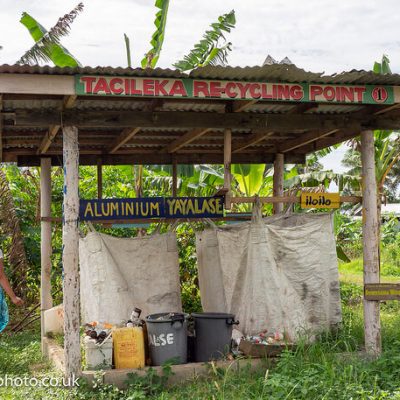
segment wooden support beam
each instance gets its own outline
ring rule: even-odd
[[[161,164],[173,164],[172,154],[164,153],[156,153],[152,150],[144,153],[121,154],[109,155],[97,153],[94,154],[90,153],[80,155],[80,165],[97,165],[97,161],[100,156],[102,160],[103,165],[139,165],[144,164],[148,165]],[[178,164],[224,164],[223,152],[219,151],[216,153],[175,153],[174,155]],[[261,153],[238,153],[232,154],[232,163],[237,164],[242,163],[246,164],[265,163],[274,163],[275,153],[259,152]],[[39,166],[40,162],[38,157],[32,154],[30,155],[23,152],[17,154],[13,153],[5,153],[4,156],[7,161],[17,161],[19,166]],[[301,153],[285,153],[285,163],[301,164],[305,162],[305,154]],[[51,154],[52,165],[60,165],[60,154]]]
[[[113,154],[122,146],[134,137],[141,129],[140,127],[135,127],[137,128],[132,128],[124,129],[122,132],[115,141],[108,149],[107,153]]]
[[[231,170],[232,148],[232,133],[230,129],[226,129],[224,133],[224,187],[227,191],[225,195],[225,209],[231,209],[231,200],[230,202],[231,194]]]
[[[286,196],[278,197],[272,196],[274,197],[258,197],[254,196],[252,197],[232,197],[231,202],[236,204],[245,203],[254,203],[258,198],[262,204],[287,203],[301,203],[301,196]],[[359,203],[362,201],[362,197],[358,196],[340,196],[340,203]]]
[[[242,151],[266,139],[270,136],[275,132],[269,131],[267,132],[263,131],[265,132],[260,132],[251,134],[248,139],[242,142],[235,145],[232,150],[233,153],[237,153]]]
[[[45,335],[44,314],[45,310],[52,308],[53,304],[51,289],[51,274],[52,238],[52,229],[50,221],[45,221],[42,218],[41,226],[41,282],[40,286],[41,316],[41,333],[42,353],[43,351],[43,339]],[[41,158],[40,181],[40,210],[41,218],[51,217],[51,158]]]
[[[97,163],[97,189],[98,199],[102,199],[103,187],[103,181],[102,166],[102,162],[101,158],[98,158]]]
[[[175,159],[173,160],[172,169],[172,196],[175,197],[177,196],[177,189],[178,185],[177,176],[177,163]]]
[[[60,125],[53,125],[52,127],[51,125],[47,133],[43,138],[41,142],[37,151],[38,156],[39,155],[44,154],[46,153],[57,134],[60,128]]]
[[[173,153],[177,151],[183,147],[199,138],[205,134],[210,131],[209,127],[208,129],[196,129],[189,132],[183,135],[179,138],[174,141],[169,145],[165,148],[168,153]]]
[[[280,153],[276,153],[274,164],[273,187],[273,193],[274,197],[283,197],[284,171],[284,154]],[[273,213],[278,214],[283,212],[283,203],[273,203]]]
[[[363,203],[363,254],[364,276],[364,284],[376,283],[380,283],[379,252],[379,228],[377,199],[378,195],[375,170],[374,131],[362,131],[361,136],[362,181]],[[378,301],[370,301],[364,299],[364,320],[365,342],[365,348],[367,352],[375,356],[379,356],[382,350],[381,345],[380,306]]]
[[[299,136],[299,138],[287,141],[283,144],[279,146],[279,152],[284,153],[289,152],[306,145],[324,137],[329,136],[333,134],[338,131],[338,129],[329,130],[320,132],[321,131],[315,132],[310,132]]]
[[[217,113],[177,112],[105,111],[83,111],[78,113],[73,110],[65,110],[62,116],[64,125],[71,125],[84,128],[129,128],[133,126],[161,128],[183,128],[201,130],[210,128],[217,129],[266,129],[278,132],[291,132],[297,129],[327,130],[348,128],[350,124],[376,129],[384,127],[389,129],[389,126],[395,129],[400,126],[400,119],[392,116],[372,117],[368,115],[351,116],[343,115],[297,114],[268,114],[246,113]],[[61,112],[55,111],[45,111],[47,112],[17,110],[15,114],[15,126],[34,127],[57,125],[61,119]]]
[[[64,276],[63,283],[64,329],[65,373],[67,378],[78,376],[81,370],[80,331],[80,298],[79,275],[79,233],[78,228],[79,206],[78,179],[79,181],[78,166],[79,153],[78,140],[78,128],[71,126],[64,126],[63,131],[64,194],[63,209],[63,236],[62,234],[63,246],[62,259]]]

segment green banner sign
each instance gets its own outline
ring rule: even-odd
[[[204,99],[282,101],[357,104],[394,104],[394,91],[392,86],[366,85],[345,85],[327,84],[291,83],[248,82],[187,79],[119,77],[107,76],[96,76],[76,75],[75,80],[76,95],[144,97]]]

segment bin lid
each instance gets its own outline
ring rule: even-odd
[[[169,312],[165,313],[159,313],[153,314],[146,316],[145,320],[146,322],[155,323],[163,323],[167,322],[170,323],[174,321],[182,321],[188,319],[189,315],[185,313],[175,312]]]
[[[199,318],[218,319],[225,319],[229,318],[230,319],[234,319],[235,317],[235,315],[234,314],[215,312],[205,312],[201,313],[192,313],[191,315],[195,318]]]

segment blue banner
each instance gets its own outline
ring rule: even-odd
[[[80,200],[80,221],[109,220],[154,219],[161,218],[214,218],[223,217],[223,210],[224,198],[219,196],[217,197],[170,197],[164,198],[160,197],[146,198],[118,199],[104,199]]]

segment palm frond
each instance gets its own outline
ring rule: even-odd
[[[231,12],[223,15],[218,18],[218,22],[211,24],[211,29],[206,31],[201,41],[195,44],[193,49],[179,61],[172,65],[182,71],[190,70],[210,64],[211,65],[226,65],[228,55],[231,50],[231,43],[226,41],[225,34],[230,32],[233,27],[234,29],[236,22],[235,13],[233,9]],[[226,42],[221,45],[219,43],[222,38]]]
[[[161,51],[165,35],[165,31],[169,4],[169,0],[156,0],[155,5],[159,10],[156,15],[154,23],[156,30],[153,34],[150,43],[152,47],[146,54],[141,63],[142,68],[154,68],[158,61]]]
[[[17,62],[17,64],[37,64],[41,61],[47,62],[51,61],[58,66],[78,66],[79,62],[69,53],[69,51],[60,44],[60,39],[70,33],[71,25],[79,13],[83,10],[84,6],[83,3],[79,3],[72,11],[58,19],[57,23],[48,31],[39,23],[35,19],[25,12],[23,13],[20,21],[29,31],[32,37],[36,41],[35,45],[24,54]]]

